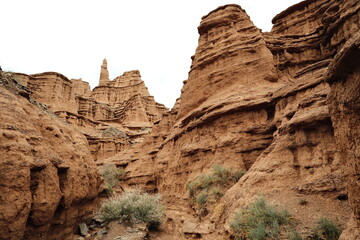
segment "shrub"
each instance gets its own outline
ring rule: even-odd
[[[105,181],[107,190],[111,193],[113,192],[113,187],[117,185],[121,179],[125,176],[125,170],[121,169],[119,169],[112,163],[106,163],[100,167],[100,173],[104,180]]]
[[[208,174],[203,174],[199,176],[192,182],[188,183],[187,187],[189,194],[192,203],[196,202],[198,208],[205,208],[206,203],[210,201],[210,202],[215,203],[218,199],[224,195],[224,192],[237,182],[245,173],[242,171],[234,171],[223,167],[219,165],[216,165],[211,168],[211,172]]]
[[[234,235],[240,239],[247,239],[262,240],[267,237],[271,239],[276,239],[280,232],[280,226],[290,224],[290,214],[286,210],[282,211],[279,211],[268,205],[264,199],[258,199],[246,208],[241,211],[237,212],[230,224],[232,230]]]
[[[161,203],[160,199],[160,195],[150,195],[146,193],[142,193],[139,189],[134,191],[127,191],[120,195],[114,196],[109,199],[103,203],[100,209],[99,215],[101,220],[107,222],[111,221],[116,220],[120,221],[126,224],[131,224],[146,223],[150,229],[151,228],[156,229],[160,225],[163,220],[164,214],[164,208]]]
[[[197,200],[198,205],[201,206],[202,206],[206,203],[208,195],[206,191],[203,191],[202,193],[198,195]]]
[[[325,239],[328,240],[336,240],[340,237],[341,231],[340,227],[336,224],[334,223],[330,220],[326,218],[322,218],[317,222],[317,226],[313,229],[312,234],[312,239],[319,240]]]

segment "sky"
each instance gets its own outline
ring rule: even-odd
[[[79,78],[90,83],[92,89],[98,84],[102,59],[107,58],[110,80],[130,70],[140,70],[142,79],[157,102],[162,103],[171,108],[179,96],[183,81],[187,79],[191,63],[191,57],[195,52],[199,36],[197,30],[202,17],[219,6],[232,3],[240,5],[248,14],[256,26],[264,31],[270,31],[272,26],[271,21],[274,16],[300,0],[184,0],[85,0],[0,0],[1,11],[0,16],[1,29],[0,42],[0,65],[4,70],[32,74],[50,71],[61,73],[69,78]]]

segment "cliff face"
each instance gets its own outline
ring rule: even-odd
[[[337,110],[330,111],[327,103],[330,87],[325,81],[330,62],[337,61],[336,55],[359,29],[359,1],[349,1],[318,0],[314,1],[304,1],[286,10],[275,17],[273,30],[269,33],[261,33],[252,23],[242,8],[234,4],[220,7],[203,18],[199,27],[199,44],[192,62],[189,78],[185,82],[172,119],[173,125],[166,134],[151,133],[151,139],[165,138],[128,150],[127,155],[117,155],[108,160],[124,164],[129,173],[128,183],[144,187],[151,186],[150,190],[162,193],[168,207],[166,229],[179,237],[196,237],[204,239],[217,239],[228,231],[228,222],[238,208],[248,204],[260,196],[266,197],[272,202],[297,213],[293,217],[300,222],[299,229],[304,237],[307,229],[312,228],[320,217],[327,217],[345,225],[353,211],[355,216],[341,239],[354,239],[358,230],[357,192],[356,187],[358,183],[355,157],[344,157],[344,150],[349,142],[354,142],[351,146],[357,149],[356,134],[351,137],[344,131],[340,131],[344,124],[356,125],[356,118]],[[198,219],[190,205],[187,184],[216,164],[235,169],[248,171],[240,181],[227,191],[220,201],[216,203],[215,210]],[[344,86],[344,78],[340,83],[330,89],[336,88],[336,97],[330,97],[334,108],[343,101],[338,99]],[[356,88],[357,74],[351,73],[348,85]],[[310,203],[305,207],[299,207],[299,200],[306,198]],[[155,164],[155,168],[143,170],[141,175],[134,173]],[[351,89],[349,101],[358,95]],[[149,176],[143,181],[136,181],[141,177]]]
[[[343,234],[343,239],[355,239],[356,236],[360,236],[360,181],[359,176],[360,168],[359,144],[360,134],[359,128],[360,116],[360,65],[357,63],[360,58],[360,32],[358,31],[344,46],[338,53],[329,68],[326,78],[330,85],[331,89],[328,100],[330,109],[331,117],[335,132],[335,136],[340,152],[340,156],[344,165],[343,170],[347,177],[347,187],[349,198],[353,211],[353,215],[348,225],[346,230]]]
[[[86,139],[83,135],[44,109],[43,105],[34,103],[26,89],[16,83],[10,75],[0,72],[0,103],[1,107],[0,126],[0,152],[1,156],[0,165],[0,180],[1,184],[0,199],[0,239],[9,239],[13,240],[22,239],[70,239],[78,223],[95,210],[94,200],[100,191],[101,179],[90,153]],[[54,78],[62,78],[57,74]],[[54,79],[56,83],[62,80]]]
[[[204,17],[198,29],[200,35],[197,49],[193,59],[188,79],[182,88],[181,100],[178,118],[183,117],[198,111],[204,112],[204,108],[216,105],[220,105],[228,101],[233,101],[241,96],[243,98],[253,95],[255,89],[261,88],[265,93],[270,87],[272,82],[278,80],[271,53],[267,48],[259,29],[254,26],[250,19],[242,9],[235,5],[228,5],[210,13],[209,15]]]
[[[167,208],[166,222],[162,227],[168,239],[229,239],[229,222],[236,210],[247,205],[260,197],[264,197],[277,206],[288,209],[297,223],[297,230],[306,238],[320,217],[327,217],[346,227],[340,239],[358,239],[360,223],[359,202],[359,92],[359,18],[360,0],[306,0],[287,9],[273,19],[274,26],[271,32],[263,33],[255,27],[243,9],[236,5],[222,6],[203,17],[199,27],[199,42],[192,63],[188,79],[184,84],[181,95],[170,113],[150,96],[138,71],[127,72],[111,81],[109,77],[106,60],[102,64],[99,85],[92,92],[81,80],[69,80],[60,74],[47,73],[28,76],[23,74],[17,74],[18,80],[29,87],[37,100],[45,104],[59,116],[80,130],[86,135],[91,153],[100,163],[113,162],[127,171],[125,183],[129,187],[140,187],[148,191],[161,193]],[[213,203],[213,207],[199,216],[192,205],[186,185],[197,177],[209,171],[214,164],[237,170],[243,170],[247,173],[219,199]],[[68,170],[62,170],[51,157],[48,170],[44,170],[34,163],[24,170],[33,184],[25,183],[17,188],[26,190],[24,208],[12,207],[25,216],[30,212],[31,193],[37,198],[37,186],[42,174],[58,170],[60,190],[54,187],[53,199],[42,206],[34,205],[28,224],[24,218],[7,229],[4,234],[10,234],[15,228],[24,233],[49,227],[37,209],[47,208],[56,213],[56,203],[64,201],[61,197],[63,176]],[[40,130],[45,125],[33,126],[30,133],[40,131],[42,135],[56,130],[55,138],[49,142],[57,145],[61,136],[55,128]],[[14,131],[18,126],[4,126],[3,138],[18,139],[5,131]],[[20,153],[32,154],[33,159],[40,159],[46,152],[24,150]],[[302,199],[306,199],[307,205],[302,207],[299,203]],[[20,96],[28,97],[29,93],[20,90]],[[3,147],[7,153],[11,147]],[[11,187],[10,181],[4,180]],[[8,119],[1,122],[12,122]]]
[[[111,81],[109,79],[109,74],[107,68],[107,62],[105,58],[101,68],[99,86],[95,88],[91,91],[88,83],[84,82],[80,79],[69,79],[58,73],[51,72],[32,75],[18,74],[15,75],[17,80],[30,89],[33,98],[40,103],[45,104],[47,108],[68,122],[80,128],[87,137],[91,148],[91,151],[96,160],[106,158],[122,151],[132,144],[142,142],[144,138],[150,131],[155,122],[159,121],[167,110],[164,105],[156,103],[153,97],[149,93],[144,83],[141,79],[140,71],[133,71],[127,72]]]

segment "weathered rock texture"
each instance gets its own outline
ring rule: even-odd
[[[342,239],[356,239],[360,237],[360,159],[360,131],[359,127],[360,121],[360,66],[359,62],[360,56],[360,31],[358,31],[345,45],[338,53],[328,69],[327,79],[331,88],[328,101],[332,120],[335,131],[335,137],[340,150],[341,159],[344,165],[344,172],[347,177],[347,187],[350,201],[353,211],[352,219],[348,226],[347,230],[343,234]]]
[[[37,100],[45,104],[59,116],[80,129],[87,136],[92,154],[100,163],[111,161],[126,170],[126,184],[130,187],[140,187],[150,192],[160,192],[167,207],[167,220],[163,226],[165,239],[229,239],[229,221],[237,209],[245,206],[259,197],[265,197],[272,203],[289,210],[298,224],[297,228],[303,237],[307,237],[319,218],[326,217],[346,226],[341,239],[358,239],[359,235],[359,97],[359,58],[360,0],[306,0],[287,9],[273,19],[274,27],[270,33],[262,33],[251,21],[244,10],[239,5],[225,5],[211,12],[203,18],[198,29],[200,35],[198,47],[194,56],[188,78],[184,83],[181,95],[172,111],[168,111],[150,96],[138,71],[127,72],[111,81],[109,80],[106,60],[101,67],[100,85],[90,92],[85,84],[54,73],[46,73],[28,76],[19,73],[18,79],[30,88]],[[191,206],[186,185],[216,164],[239,170],[245,170],[246,174],[215,203],[214,210],[198,216]],[[303,198],[309,203],[305,207],[298,204]],[[30,93],[20,92],[25,98]]]
[[[109,159],[125,167],[128,172],[128,183],[162,193],[168,207],[165,229],[174,233],[174,238],[228,239],[228,222],[238,208],[246,205],[260,196],[264,196],[272,202],[290,210],[299,224],[298,229],[304,237],[320,217],[327,217],[344,225],[349,221],[352,211],[354,215],[342,239],[356,239],[356,235],[345,235],[358,232],[358,174],[356,154],[358,147],[356,132],[353,136],[349,126],[355,128],[357,119],[356,111],[345,115],[344,109],[329,111],[327,100],[330,88],[325,79],[331,61],[338,62],[335,56],[360,28],[359,13],[360,1],[308,0],[291,7],[278,15],[273,19],[274,27],[270,33],[263,33],[255,27],[243,9],[236,5],[226,5],[213,11],[203,18],[199,27],[199,44],[193,59],[188,80],[184,82],[181,96],[170,118],[171,122],[161,121],[158,128],[171,129],[166,133],[153,131],[152,136],[142,144],[128,150],[126,155],[116,155]],[[186,184],[216,164],[247,171],[244,177],[228,191],[212,212],[199,218],[190,207]],[[334,110],[343,100],[341,91],[345,83],[353,87],[345,101],[356,100],[358,75],[349,71],[348,78],[342,78],[332,88],[337,89],[332,101]],[[305,207],[298,205],[301,198],[306,198],[310,204]],[[349,132],[339,130],[345,125]],[[353,65],[359,66],[358,61],[353,61]],[[345,153],[348,146],[352,148]]]
[[[164,105],[156,103],[154,99],[149,93],[142,79],[138,70],[127,72],[111,81],[109,79],[109,74],[107,68],[107,61],[104,59],[101,69],[99,86],[95,88],[92,92],[88,83],[84,82],[80,79],[70,79],[58,73],[52,72],[31,75],[19,74],[15,75],[18,81],[29,88],[34,99],[43,104],[57,115],[81,129],[88,139],[92,153],[96,160],[110,157],[117,153],[121,152],[132,144],[142,142],[145,135],[149,134],[155,122],[161,121],[162,116],[167,110]]]
[[[17,84],[10,74],[0,72],[0,104],[1,108],[0,123],[0,153],[1,157],[0,164],[0,239],[14,240],[23,239],[56,239],[60,240],[70,239],[79,221],[95,210],[94,200],[100,191],[101,179],[89,150],[86,138],[76,130],[61,120],[52,113],[44,110],[43,105],[38,104],[31,99],[27,88]],[[62,75],[52,75],[55,85],[62,81]]]

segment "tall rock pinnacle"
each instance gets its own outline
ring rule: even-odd
[[[108,60],[104,59],[102,64],[101,67],[100,77],[99,82],[99,86],[101,86],[106,85],[109,81],[110,83],[109,77],[109,73],[107,69],[107,61]]]

